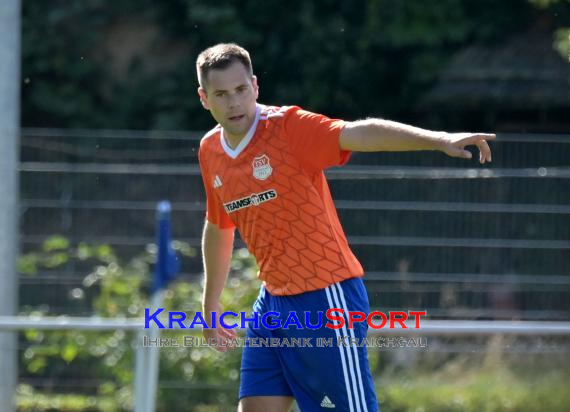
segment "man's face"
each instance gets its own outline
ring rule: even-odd
[[[239,62],[235,62],[226,68],[218,70],[211,70],[208,74],[204,86],[198,89],[201,102],[204,108],[210,111],[215,120],[224,128],[224,132],[231,138],[243,138],[253,123],[256,111],[256,101],[258,97],[257,77],[249,75],[244,65]]]

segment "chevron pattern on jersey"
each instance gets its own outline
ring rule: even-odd
[[[350,249],[342,229],[322,170],[314,171],[300,160],[301,156],[295,151],[296,139],[315,139],[313,156],[318,157],[321,145],[338,144],[338,132],[325,130],[317,135],[308,136],[304,133],[289,134],[285,132],[284,121],[296,121],[297,108],[263,107],[253,139],[235,159],[227,155],[220,143],[220,132],[214,133],[203,140],[200,149],[201,167],[205,178],[207,195],[215,198],[209,202],[222,210],[208,210],[208,218],[216,214],[228,219],[237,227],[250,252],[256,257],[260,268],[260,276],[269,292],[275,295],[292,295],[323,288],[347,278],[363,276],[362,268]],[[256,194],[263,193],[271,189],[278,193],[276,197],[256,205],[252,203],[229,214],[222,208],[224,204]],[[268,157],[272,172],[264,181],[254,177],[254,159],[264,155]],[[225,183],[221,186],[214,188],[216,176]]]

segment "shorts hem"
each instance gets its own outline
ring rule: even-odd
[[[240,394],[238,400],[249,397],[253,397],[272,396],[280,396],[289,397],[293,397],[295,396],[291,393],[276,393],[273,392],[269,393],[254,393]]]

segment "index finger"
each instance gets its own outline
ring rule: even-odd
[[[460,140],[460,143],[464,145],[472,145],[482,141],[492,140],[496,139],[496,135],[494,134],[489,134],[480,133],[476,134],[472,134]]]
[[[479,140],[495,140],[496,138],[496,134],[488,133],[478,133],[471,136]]]

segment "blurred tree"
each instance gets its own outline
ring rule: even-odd
[[[453,53],[468,44],[496,41],[525,28],[540,13],[552,13],[558,26],[563,26],[570,9],[568,1],[530,0],[482,1],[454,0],[424,1],[370,0],[366,2],[319,0],[300,3],[294,7],[283,1],[269,0],[261,5],[254,0],[215,2],[184,0],[161,2],[125,0],[118,2],[95,0],[71,3],[61,0],[48,2],[24,2],[22,121],[25,126],[154,129],[207,129],[213,123],[197,101],[194,60],[199,51],[218,42],[232,41],[242,44],[252,52],[255,69],[261,83],[261,101],[273,104],[298,104],[313,110],[350,119],[366,115],[395,116],[405,121],[410,116],[418,98],[432,82]]]

